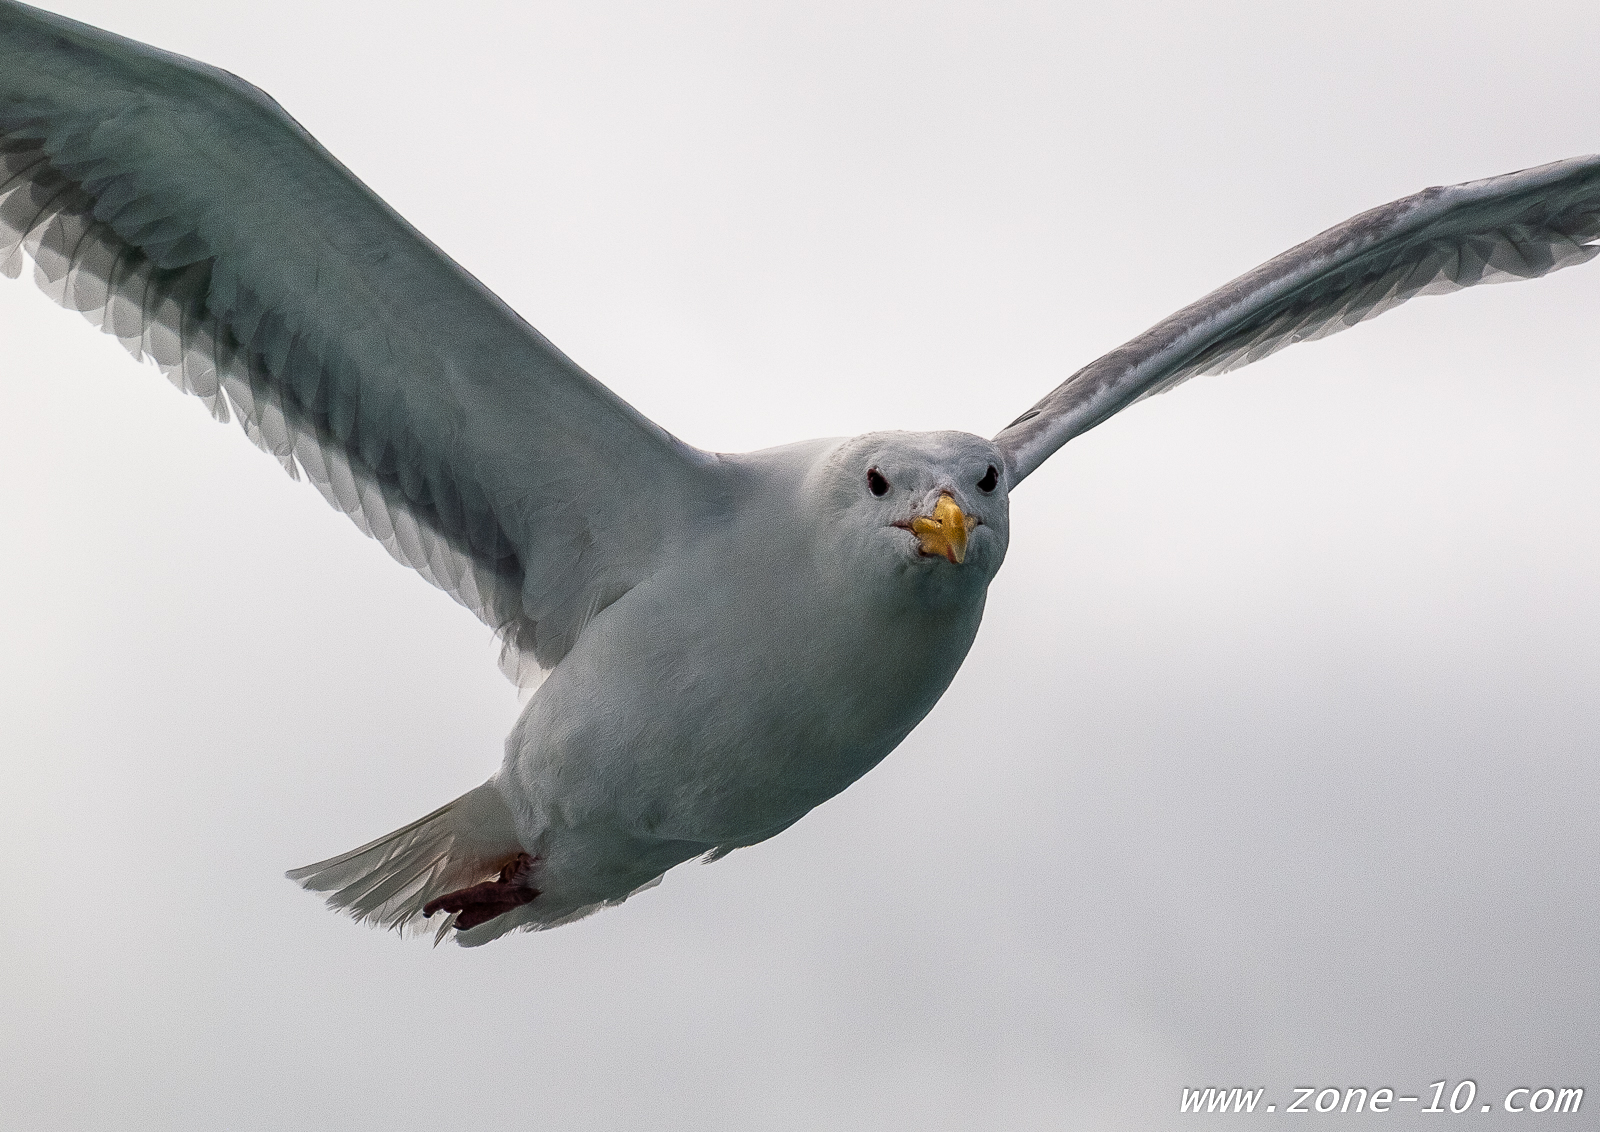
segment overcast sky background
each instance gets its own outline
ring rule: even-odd
[[[191,400],[25,284],[0,280],[0,718],[0,837],[10,929],[0,940],[0,1086],[7,1127],[215,1132],[296,1129],[1158,1129],[1176,1127],[1182,1086],[1264,1085],[1281,1110],[1296,1086],[1387,1085],[1410,1095],[1470,1076],[1490,1103],[1515,1086],[1586,1085],[1600,1111],[1600,577],[1600,266],[1417,302],[1352,332],[1138,405],[1059,453],[1014,496],[1012,548],[968,664],[933,714],[881,767],[787,832],[576,925],[471,951],[400,941],[330,914],[281,873],[391,831],[485,779],[519,707],[480,625]],[[994,432],[1074,369],[1234,275],[1357,211],[1416,190],[1600,149],[1600,7],[1591,2],[1282,4],[596,3],[82,3],[50,8],[234,71],[265,89],[381,195],[596,376],[685,440],[724,451],[893,426]]]

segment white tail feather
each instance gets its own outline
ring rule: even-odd
[[[410,934],[432,929],[422,916],[423,906],[436,897],[494,878],[506,861],[522,851],[511,813],[491,780],[430,814],[383,837],[338,856],[287,872],[287,877],[309,890],[328,893],[327,905],[360,921]],[[435,942],[440,942],[452,931],[455,915],[448,915],[438,925]]]

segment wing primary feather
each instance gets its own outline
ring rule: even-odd
[[[47,214],[54,203],[71,191],[72,185],[55,174],[51,180],[42,183],[21,185],[10,193],[0,205],[0,227],[5,232],[0,250],[4,257],[0,262],[0,273],[12,279],[18,278],[25,258],[24,246],[36,223]]]

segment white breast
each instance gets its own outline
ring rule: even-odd
[[[644,881],[629,860],[654,872],[713,848],[750,844],[772,835],[854,781],[895,747],[937,701],[963,660],[980,623],[986,586],[975,586],[964,600],[932,610],[851,577],[801,525],[784,521],[793,508],[780,496],[736,509],[744,524],[698,531],[693,552],[672,568],[650,578],[601,613],[530,704],[509,739],[500,782],[530,852],[545,853],[547,873],[560,863],[612,876],[621,896]]]

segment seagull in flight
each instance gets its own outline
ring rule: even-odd
[[[992,439],[960,432],[876,432],[739,454],[705,452],[665,432],[594,379],[392,210],[259,89],[221,70],[7,0],[0,0],[0,269],[86,317],[250,439],[494,631],[506,674],[532,694],[489,781],[387,836],[287,875],[360,921],[477,946],[514,930],[552,928],[628,898],[683,861],[714,858],[773,836],[871,769],[924,718],[952,681],[979,629],[988,588],[1007,554],[1010,493],[1062,445],[1144,397],[1352,326],[1419,295],[1541,276],[1600,254],[1600,156],[1419,192],[1356,216],[1246,273],[1073,374]]]

